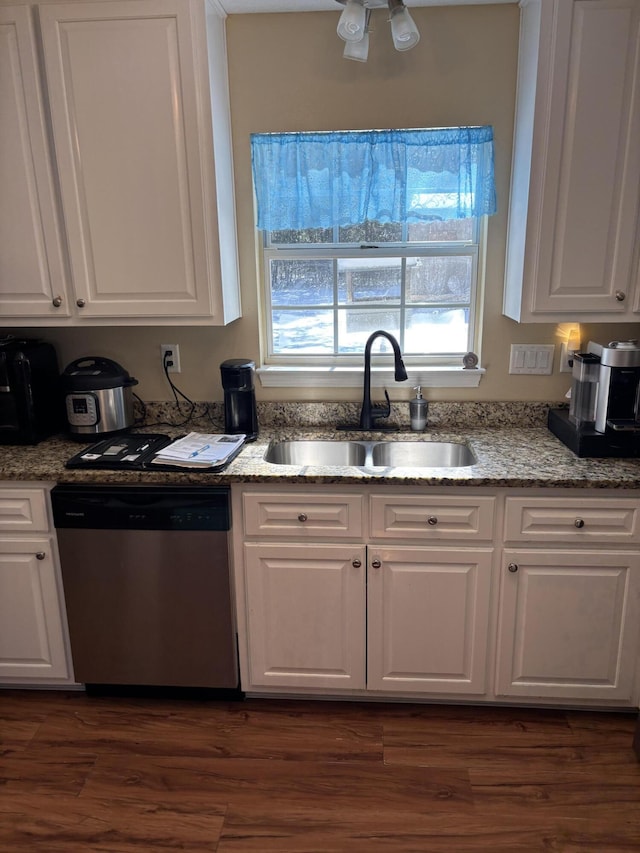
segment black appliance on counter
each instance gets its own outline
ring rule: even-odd
[[[137,693],[156,690],[183,695],[191,690],[205,698],[241,698],[228,552],[230,523],[229,488],[224,486],[122,486],[61,484],[50,492],[57,533],[75,679],[85,684],[89,693]]]
[[[255,363],[247,359],[230,359],[223,362],[220,366],[222,383],[224,394],[224,406],[225,432],[229,434],[246,434],[246,441],[252,441],[257,438],[259,430],[254,385],[254,373]]]
[[[9,336],[0,339],[0,444],[17,445],[35,444],[53,434],[63,431],[64,416],[59,387],[59,372],[56,352],[52,344],[39,340]]]
[[[591,351],[575,353],[572,374],[571,402],[568,410],[549,410],[548,428],[579,457],[640,457],[640,347],[637,340],[610,342],[607,346],[590,346]]]

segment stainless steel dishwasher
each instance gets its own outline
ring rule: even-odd
[[[228,548],[230,521],[229,492],[227,487],[111,486],[59,485],[52,490],[53,515],[57,532],[75,678],[89,689],[109,685],[129,685],[169,688],[207,688],[238,691],[237,647],[231,599]]]

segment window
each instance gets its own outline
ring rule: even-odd
[[[483,240],[483,218],[495,210],[492,131],[491,127],[404,131],[368,131],[253,135],[252,152],[258,216],[263,242],[267,352],[264,362],[275,365],[299,364],[330,367],[360,363],[368,335],[380,328],[397,336],[407,365],[461,365],[461,355],[476,348],[478,273]]]

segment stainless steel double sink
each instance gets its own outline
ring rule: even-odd
[[[438,467],[454,468],[475,465],[477,460],[468,446],[462,443],[446,441],[424,441],[380,440],[376,441],[295,439],[271,442],[265,454],[265,461],[273,464],[298,466],[333,467],[391,468]]]

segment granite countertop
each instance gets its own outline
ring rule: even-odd
[[[0,446],[0,479],[6,481],[54,481],[68,483],[137,484],[227,484],[236,482],[275,483],[373,483],[395,485],[586,488],[640,489],[640,459],[579,459],[544,427],[498,427],[460,428],[453,431],[434,429],[423,433],[399,432],[391,434],[369,433],[349,433],[313,428],[282,427],[262,429],[257,441],[246,445],[236,459],[222,473],[154,471],[139,472],[65,469],[64,462],[85,445],[57,435],[34,446]],[[328,467],[276,465],[264,462],[264,453],[270,441],[292,438],[379,440],[437,440],[466,442],[476,456],[477,465],[457,468],[389,468],[361,469],[353,467]],[[210,424],[200,426],[203,431],[211,431]]]

